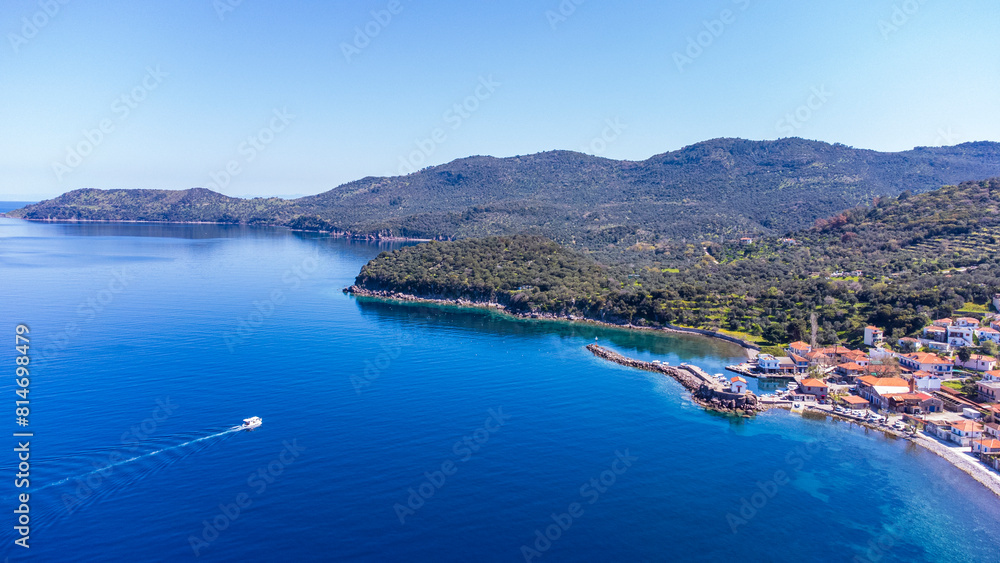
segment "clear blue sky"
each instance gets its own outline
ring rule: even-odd
[[[633,1],[513,0],[483,2],[359,0],[351,2],[228,0],[235,8],[220,13],[227,0],[115,1],[49,0],[50,17],[36,0],[7,0],[0,16],[0,128],[0,199],[43,199],[80,187],[182,189],[205,185],[231,195],[307,195],[365,176],[398,174],[405,159],[422,167],[476,154],[507,156],[557,149],[583,150],[611,158],[638,160],[716,136],[767,139],[795,136],[888,151],[977,140],[1000,140],[1000,45],[996,36],[1000,15],[997,0],[845,0],[819,3],[784,0]],[[235,164],[228,183],[218,173]],[[90,153],[77,160],[66,147]],[[355,45],[348,62],[343,45]],[[375,37],[355,37],[367,27]],[[295,118],[274,119],[284,109]]]

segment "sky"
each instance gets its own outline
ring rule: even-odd
[[[738,137],[760,140],[795,136],[886,152],[1000,138],[1000,44],[996,39],[1000,10],[997,0],[844,0],[820,3],[783,0],[636,1],[632,0],[486,0],[481,2],[386,0],[327,1],[197,0],[155,1],[5,0],[0,16],[0,200],[38,201],[78,188],[213,189],[231,196],[298,196],[316,194],[362,177],[397,175],[471,155],[514,156],[559,149],[636,161],[715,137]]]

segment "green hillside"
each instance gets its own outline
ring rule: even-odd
[[[537,238],[494,239],[424,244],[381,255],[365,266],[355,283],[368,289],[390,289],[423,296],[454,297],[517,303],[520,310],[543,311],[655,326],[670,323],[725,330],[772,343],[808,338],[811,315],[816,314],[820,343],[859,343],[864,325],[877,324],[893,339],[918,331],[932,317],[950,316],[954,311],[985,311],[990,297],[1000,291],[1000,178],[946,187],[930,193],[879,199],[874,205],[855,209],[816,222],[813,227],[786,237],[764,237],[747,244],[739,241],[690,245],[697,251],[684,256],[651,255],[646,261],[599,263],[590,257]]]

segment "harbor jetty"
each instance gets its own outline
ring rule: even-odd
[[[626,357],[618,353],[595,344],[591,344],[585,347],[596,356],[623,366],[660,373],[672,377],[692,393],[694,401],[707,409],[745,416],[751,416],[767,408],[752,392],[737,393],[730,391],[728,387],[698,367],[689,365],[676,366],[660,363],[648,362]]]

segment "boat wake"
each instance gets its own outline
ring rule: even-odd
[[[105,465],[95,465],[98,469],[50,483],[40,487],[30,487],[26,492],[33,494],[48,489],[57,490],[41,496],[32,507],[32,515],[37,514],[42,527],[52,526],[82,509],[113,497],[158,472],[174,464],[236,435],[242,427],[233,427],[162,448]]]
[[[76,476],[63,479],[32,490],[32,492],[38,491],[63,484],[71,481],[85,479],[90,476],[97,474],[104,474],[113,468],[132,463],[139,460],[152,457],[167,452],[180,449],[193,444],[232,433],[241,429],[241,427],[237,426],[226,430],[206,436],[187,441],[179,444],[129,458],[115,463],[109,464],[93,471]]]

